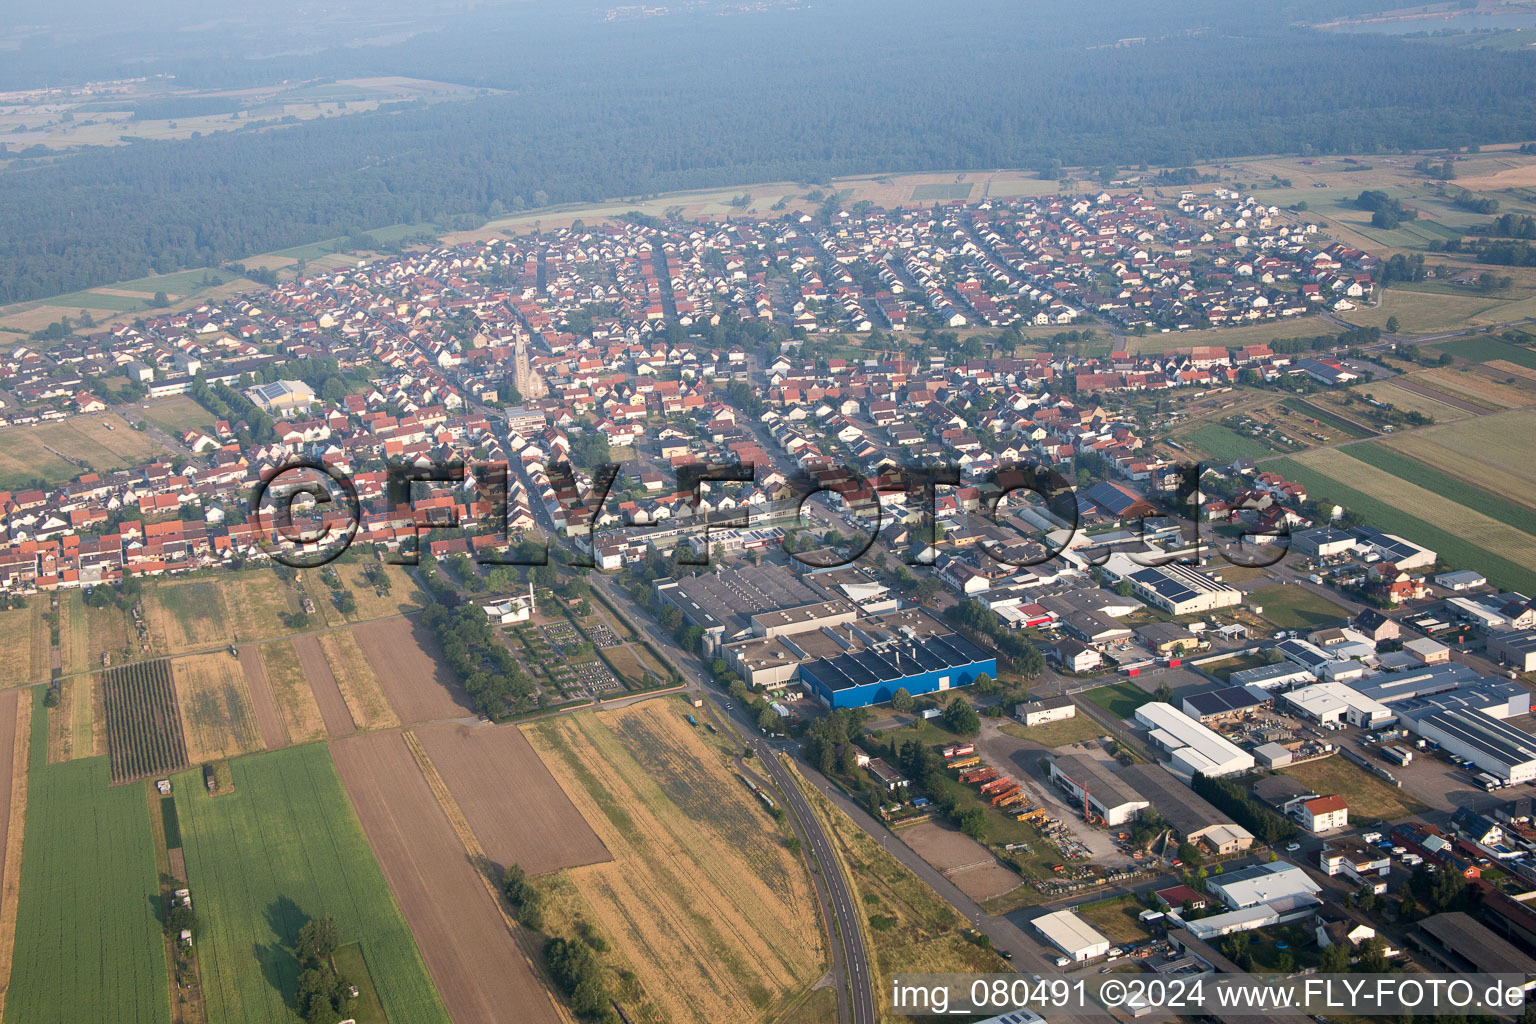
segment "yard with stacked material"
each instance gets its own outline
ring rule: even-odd
[[[161,929],[155,915],[160,893],[146,797],[143,785],[111,786],[106,758],[90,758],[53,765],[45,764],[46,724],[40,717],[33,724],[21,889],[10,985],[5,1000],[6,1020],[34,1024],[78,1024],[84,1020],[119,1024],[168,1024],[170,1017],[168,978]]]
[[[398,719],[406,724],[473,716],[475,712],[463,688],[442,656],[435,636],[418,618],[401,616],[362,624],[351,629]]]
[[[453,723],[438,723],[417,727],[414,732],[463,813],[486,855],[498,866],[520,865],[530,875],[610,860],[608,851],[568,798],[517,727],[473,728]]]
[[[201,975],[211,1024],[298,1024],[293,1007],[299,970],[294,950],[299,930],[306,921],[328,914],[336,920],[343,942],[360,942],[378,995],[392,1021],[447,1024],[447,1014],[348,801],[325,747],[314,744],[233,760],[234,792],[210,798],[197,772],[177,776],[174,788],[190,886],[197,899]]]
[[[114,782],[162,773],[185,766],[188,762],[181,711],[173,683],[170,662],[163,660],[136,663],[112,669],[103,674],[102,687],[111,775]]]
[[[1475,568],[1497,583],[1529,593],[1536,584],[1536,537],[1461,504],[1453,497],[1442,496],[1373,467],[1341,450],[1318,450],[1296,458],[1276,460],[1269,468],[1304,486],[1312,499],[1333,501],[1359,514],[1369,525],[1431,548],[1456,568]]]
[[[172,673],[180,709],[189,760],[195,764],[262,750],[262,742],[246,685],[246,679],[238,660],[225,651],[174,659]]]
[[[151,633],[172,654],[282,635],[288,631],[278,615],[292,611],[287,587],[272,571],[249,570],[190,580],[160,582],[145,590],[145,610]]]
[[[563,872],[579,894],[576,912],[609,940],[616,955],[634,974],[656,1016],[673,1022],[772,1019],[814,982],[825,968],[826,956],[812,882],[802,858],[786,849],[787,826],[775,821],[737,775],[722,740],[686,724],[680,703],[659,698],[616,712],[576,712],[525,727],[537,751],[612,855],[613,861]]]
[[[537,945],[520,946],[513,934],[531,938],[527,931],[514,932],[423,775],[404,738],[397,732],[374,732],[333,741],[329,745],[337,770],[395,899],[403,913],[450,1016],[455,1022],[503,1020],[512,1008],[519,1024],[559,1024],[561,1017],[528,958],[539,955]]]
[[[146,462],[165,450],[146,433],[132,429],[117,414],[75,415],[65,420],[39,425],[0,430],[0,488],[9,489],[23,488],[34,482],[57,483],[69,480],[88,470],[102,471],[125,468]]]

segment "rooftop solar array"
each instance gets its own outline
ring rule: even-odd
[[[802,669],[833,691],[894,681],[928,672],[959,667],[987,660],[992,657],[962,636],[952,633],[927,637],[916,641],[896,642],[813,662]]]

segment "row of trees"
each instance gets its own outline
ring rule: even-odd
[[[1264,806],[1236,781],[1196,774],[1191,782],[1193,790],[1219,809],[1230,815],[1233,821],[1245,828],[1260,842],[1270,846],[1291,840],[1299,833],[1297,827],[1284,817]]]
[[[499,718],[511,713],[531,709],[534,685],[514,656],[497,638],[485,615],[475,605],[463,605],[451,610],[433,602],[423,613],[423,622],[436,633],[448,662],[465,687],[477,711],[492,718]]]

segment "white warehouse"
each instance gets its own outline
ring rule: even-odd
[[[1070,910],[1064,910],[1037,917],[1031,923],[1049,942],[1074,961],[1082,961],[1107,954],[1111,943]]]
[[[1446,752],[1470,759],[1478,768],[1512,784],[1518,784],[1536,780],[1536,738],[1480,711],[1465,709],[1452,709],[1423,715],[1408,720],[1409,727],[1420,735],[1439,744]]]
[[[1151,741],[1170,755],[1170,767],[1179,775],[1190,776],[1198,772],[1211,777],[1251,770],[1255,765],[1254,757],[1208,728],[1193,720],[1166,702],[1149,702],[1136,710],[1136,720],[1149,730]]]

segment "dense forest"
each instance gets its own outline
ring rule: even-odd
[[[1536,124],[1536,61],[1524,53],[1460,49],[1367,35],[1334,35],[1299,29],[1247,11],[1241,22],[1204,2],[1180,6],[1180,13],[1221,22],[1123,47],[1090,44],[1108,31],[1156,30],[1155,4],[1110,24],[1107,5],[1072,5],[1089,15],[1043,23],[1020,17],[1012,4],[982,0],[946,8],[942,21],[918,4],[834,3],[809,22],[803,12],[736,18],[663,18],[607,33],[575,21],[539,21],[541,45],[501,49],[505,34],[448,32],[397,46],[325,54],[334,75],[385,72],[459,81],[504,91],[460,102],[84,152],[49,163],[16,159],[0,176],[0,302],[31,299],[180,267],[205,266],[392,223],[476,223],[505,211],[682,189],[778,180],[818,182],[843,173],[1005,167],[1187,165],[1202,160],[1268,152],[1377,152],[1520,139]],[[266,76],[306,67],[298,57],[234,68],[228,76]]]

